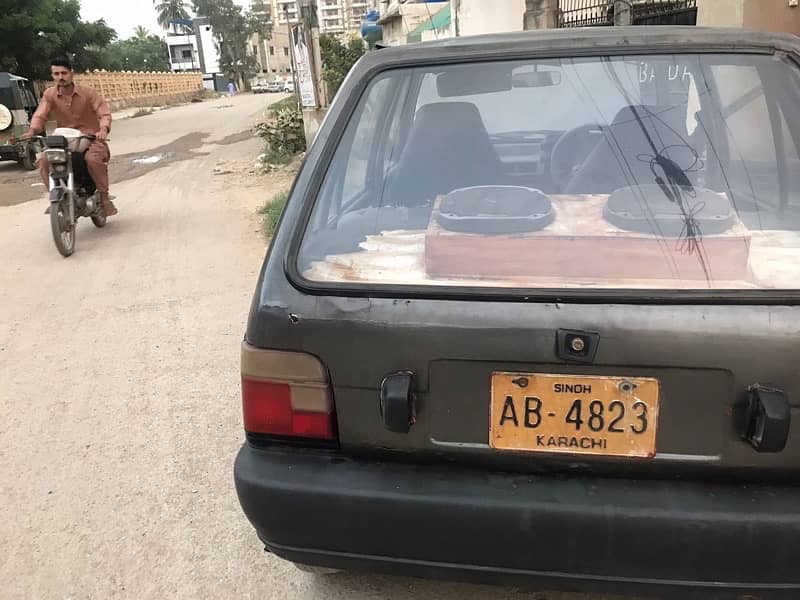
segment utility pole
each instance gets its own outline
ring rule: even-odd
[[[312,70],[316,92],[317,101],[319,107],[324,109],[328,107],[329,101],[327,95],[327,88],[324,82],[320,38],[320,30],[317,23],[310,30],[310,34],[312,53],[311,52]]]
[[[315,137],[327,110],[327,96],[322,76],[322,62],[319,38],[320,34],[318,20],[316,0],[300,0],[302,16],[302,27],[307,45],[307,67],[314,98],[314,106],[307,105],[302,106],[304,127],[307,144],[310,145]]]
[[[631,8],[632,0],[613,0],[614,16],[614,26],[627,26],[632,25],[632,13]]]
[[[294,93],[299,107],[302,111],[302,103],[300,93],[298,77],[294,53],[294,48],[292,27],[289,16],[289,2],[284,2],[284,12],[287,25],[288,41],[290,49],[290,56]]]

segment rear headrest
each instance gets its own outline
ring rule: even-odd
[[[424,105],[417,110],[414,127],[423,129],[430,125],[439,128],[459,129],[463,127],[472,128],[477,127],[485,131],[485,127],[478,109],[474,104],[466,102],[444,102]]]

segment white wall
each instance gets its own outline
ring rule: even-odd
[[[733,27],[742,28],[744,20],[744,4],[743,0],[698,0],[698,26]]]
[[[453,37],[452,26],[440,29],[423,31],[421,35],[421,40],[422,42],[439,40],[448,38]]]
[[[453,10],[453,18],[458,20],[458,31],[460,36],[517,31],[523,30],[525,7],[525,0],[451,0],[452,10],[458,5],[458,11]]]
[[[205,73],[220,73],[219,56],[213,37],[213,31],[209,25],[200,25],[198,26],[202,47],[202,51],[205,63]]]
[[[395,18],[383,23],[383,36],[382,43],[391,46],[401,45],[406,44],[407,30],[404,26],[401,18]]]

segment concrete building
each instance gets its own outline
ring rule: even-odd
[[[196,35],[192,32],[188,31],[182,34],[170,33],[167,34],[166,41],[169,51],[170,69],[174,72],[200,71],[201,69],[199,58],[199,46],[196,39]]]
[[[527,29],[555,28],[559,26],[559,14],[563,18],[565,11],[576,12],[584,11],[589,22],[595,11],[606,11],[612,3],[601,0],[487,0],[450,0],[452,15],[453,35],[470,35]],[[696,0],[696,25],[701,26],[733,27],[800,34],[800,3],[796,0]],[[658,7],[659,0],[633,0],[634,5],[640,4],[646,8]],[[694,8],[693,2],[687,2],[686,6]],[[671,3],[664,0],[665,6]]]
[[[191,27],[187,29],[185,33],[168,33],[166,39],[169,51],[170,67],[173,72],[179,72],[194,71],[203,73],[204,84],[207,89],[216,89],[221,85],[218,80],[222,75],[220,68],[220,58],[214,38],[214,33],[207,17],[198,17],[191,20]]]
[[[432,12],[432,16],[407,35],[407,42],[412,43],[439,40],[454,37],[451,6],[447,1],[442,8],[437,7],[436,12]]]
[[[383,28],[383,38],[382,43],[391,46],[407,44],[408,40],[408,35],[425,22],[432,20],[433,15],[444,7],[442,2],[417,2],[413,0],[381,0],[379,7],[381,17],[378,22]]]
[[[523,30],[526,0],[493,0],[489,2],[482,0],[451,0],[451,6],[454,35],[461,36],[518,31]]]
[[[638,4],[643,12],[658,10],[661,3],[666,7],[670,4],[681,4],[697,11],[691,11],[693,23],[699,26],[733,27],[800,34],[800,3],[796,0],[689,0],[680,3],[674,0],[633,0],[634,12]],[[600,5],[599,1],[579,3],[574,0],[526,0],[528,28],[532,29],[557,26],[559,18],[565,8]],[[503,3],[508,0],[495,0]]]
[[[254,14],[261,17],[271,28],[271,35],[255,34],[250,38],[248,52],[257,60],[259,73],[257,79],[286,79],[292,77],[292,62],[288,30],[288,25],[293,25],[299,22],[300,14],[300,3],[296,0],[263,0],[263,9],[259,12],[254,9]],[[321,32],[339,36],[343,38],[357,36],[366,12],[377,5],[377,0],[316,0],[318,20]]]
[[[344,0],[318,0],[317,5],[317,14],[320,30],[323,33],[337,34],[340,35],[344,34],[346,29],[346,8]]]
[[[348,9],[345,16],[347,23],[347,31],[357,35],[362,24],[364,16],[369,10],[376,8],[378,3],[377,0],[350,0]]]
[[[379,7],[384,44],[391,45],[429,41],[454,36],[462,36],[573,26],[608,25],[613,16],[613,0],[448,0],[444,8],[441,2],[424,2],[420,0],[381,0]],[[800,0],[632,0],[634,12],[637,16],[637,23],[652,25],[670,23],[704,26],[733,27],[800,34]]]
[[[698,25],[741,27],[757,30],[784,32],[800,35],[800,8],[797,1],[789,0],[698,0]]]
[[[250,38],[250,52],[256,59],[261,74],[269,74],[268,79],[283,78],[292,73],[292,65],[288,32],[285,28],[273,29],[270,39],[256,34]]]
[[[320,32],[342,36],[348,36],[357,35],[362,22],[363,15],[371,8],[376,8],[378,0],[316,0],[317,14]],[[298,0],[269,0],[272,10],[272,17],[273,31],[281,27],[286,28],[287,24],[287,11],[289,24],[298,22],[300,12]]]

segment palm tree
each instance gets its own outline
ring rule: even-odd
[[[170,28],[171,21],[179,19],[189,19],[189,14],[187,7],[188,3],[184,0],[153,0],[154,5],[157,13],[157,19],[162,28],[166,30]],[[177,32],[177,25],[175,29]]]
[[[134,30],[134,37],[142,40],[148,38],[151,34],[147,28],[142,26],[137,26]]]

